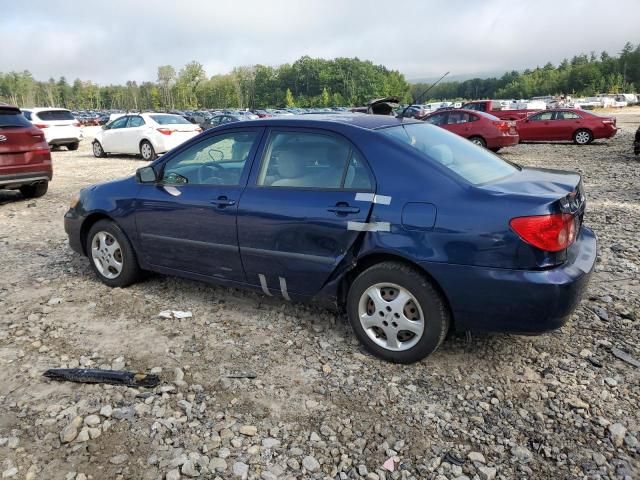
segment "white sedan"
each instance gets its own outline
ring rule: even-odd
[[[202,130],[199,126],[191,123],[179,115],[159,113],[124,114],[105,125],[98,133],[93,142],[93,152],[95,157],[102,157],[109,153],[130,154],[140,154],[144,160],[150,161],[156,158],[157,154],[166,152],[199,134]]]

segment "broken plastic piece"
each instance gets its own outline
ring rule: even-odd
[[[447,452],[443,459],[443,461],[453,465],[462,466],[464,463],[464,459],[461,458],[456,454],[452,452]]]
[[[393,456],[384,462],[383,467],[385,469],[390,472],[394,472],[395,470],[395,464]]]
[[[114,370],[90,369],[83,369],[79,368],[67,369],[60,368],[58,369],[50,369],[44,372],[43,376],[59,381],[69,381],[79,383],[102,383],[116,385],[122,385],[134,387],[155,387],[161,382],[157,375]]]

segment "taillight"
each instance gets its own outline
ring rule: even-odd
[[[166,128],[158,128],[157,131],[165,135],[171,135],[173,132],[173,130]]]
[[[498,129],[499,130],[503,132],[508,132],[511,126],[511,122],[503,121],[494,121],[493,123]]]
[[[48,128],[48,125],[44,124],[33,124],[34,127],[41,129]]]
[[[614,119],[604,119],[603,118],[602,123],[606,125],[611,125],[615,126],[616,124],[616,120]]]
[[[576,224],[575,219],[572,215],[562,213],[560,214],[554,214],[513,218],[510,222],[511,228],[527,243],[542,250],[550,252],[555,252],[563,250],[569,247],[576,240]]]

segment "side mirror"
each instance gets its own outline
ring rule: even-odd
[[[152,167],[148,166],[140,168],[136,171],[136,178],[139,183],[157,183],[157,176],[155,171]]]

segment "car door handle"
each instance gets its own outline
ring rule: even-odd
[[[353,207],[346,204],[338,204],[327,208],[327,211],[335,213],[338,215],[355,214],[360,212],[360,207]]]
[[[227,206],[231,206],[235,204],[235,200],[231,200],[224,196],[221,196],[216,199],[211,201],[210,203],[217,206],[222,208]]]

